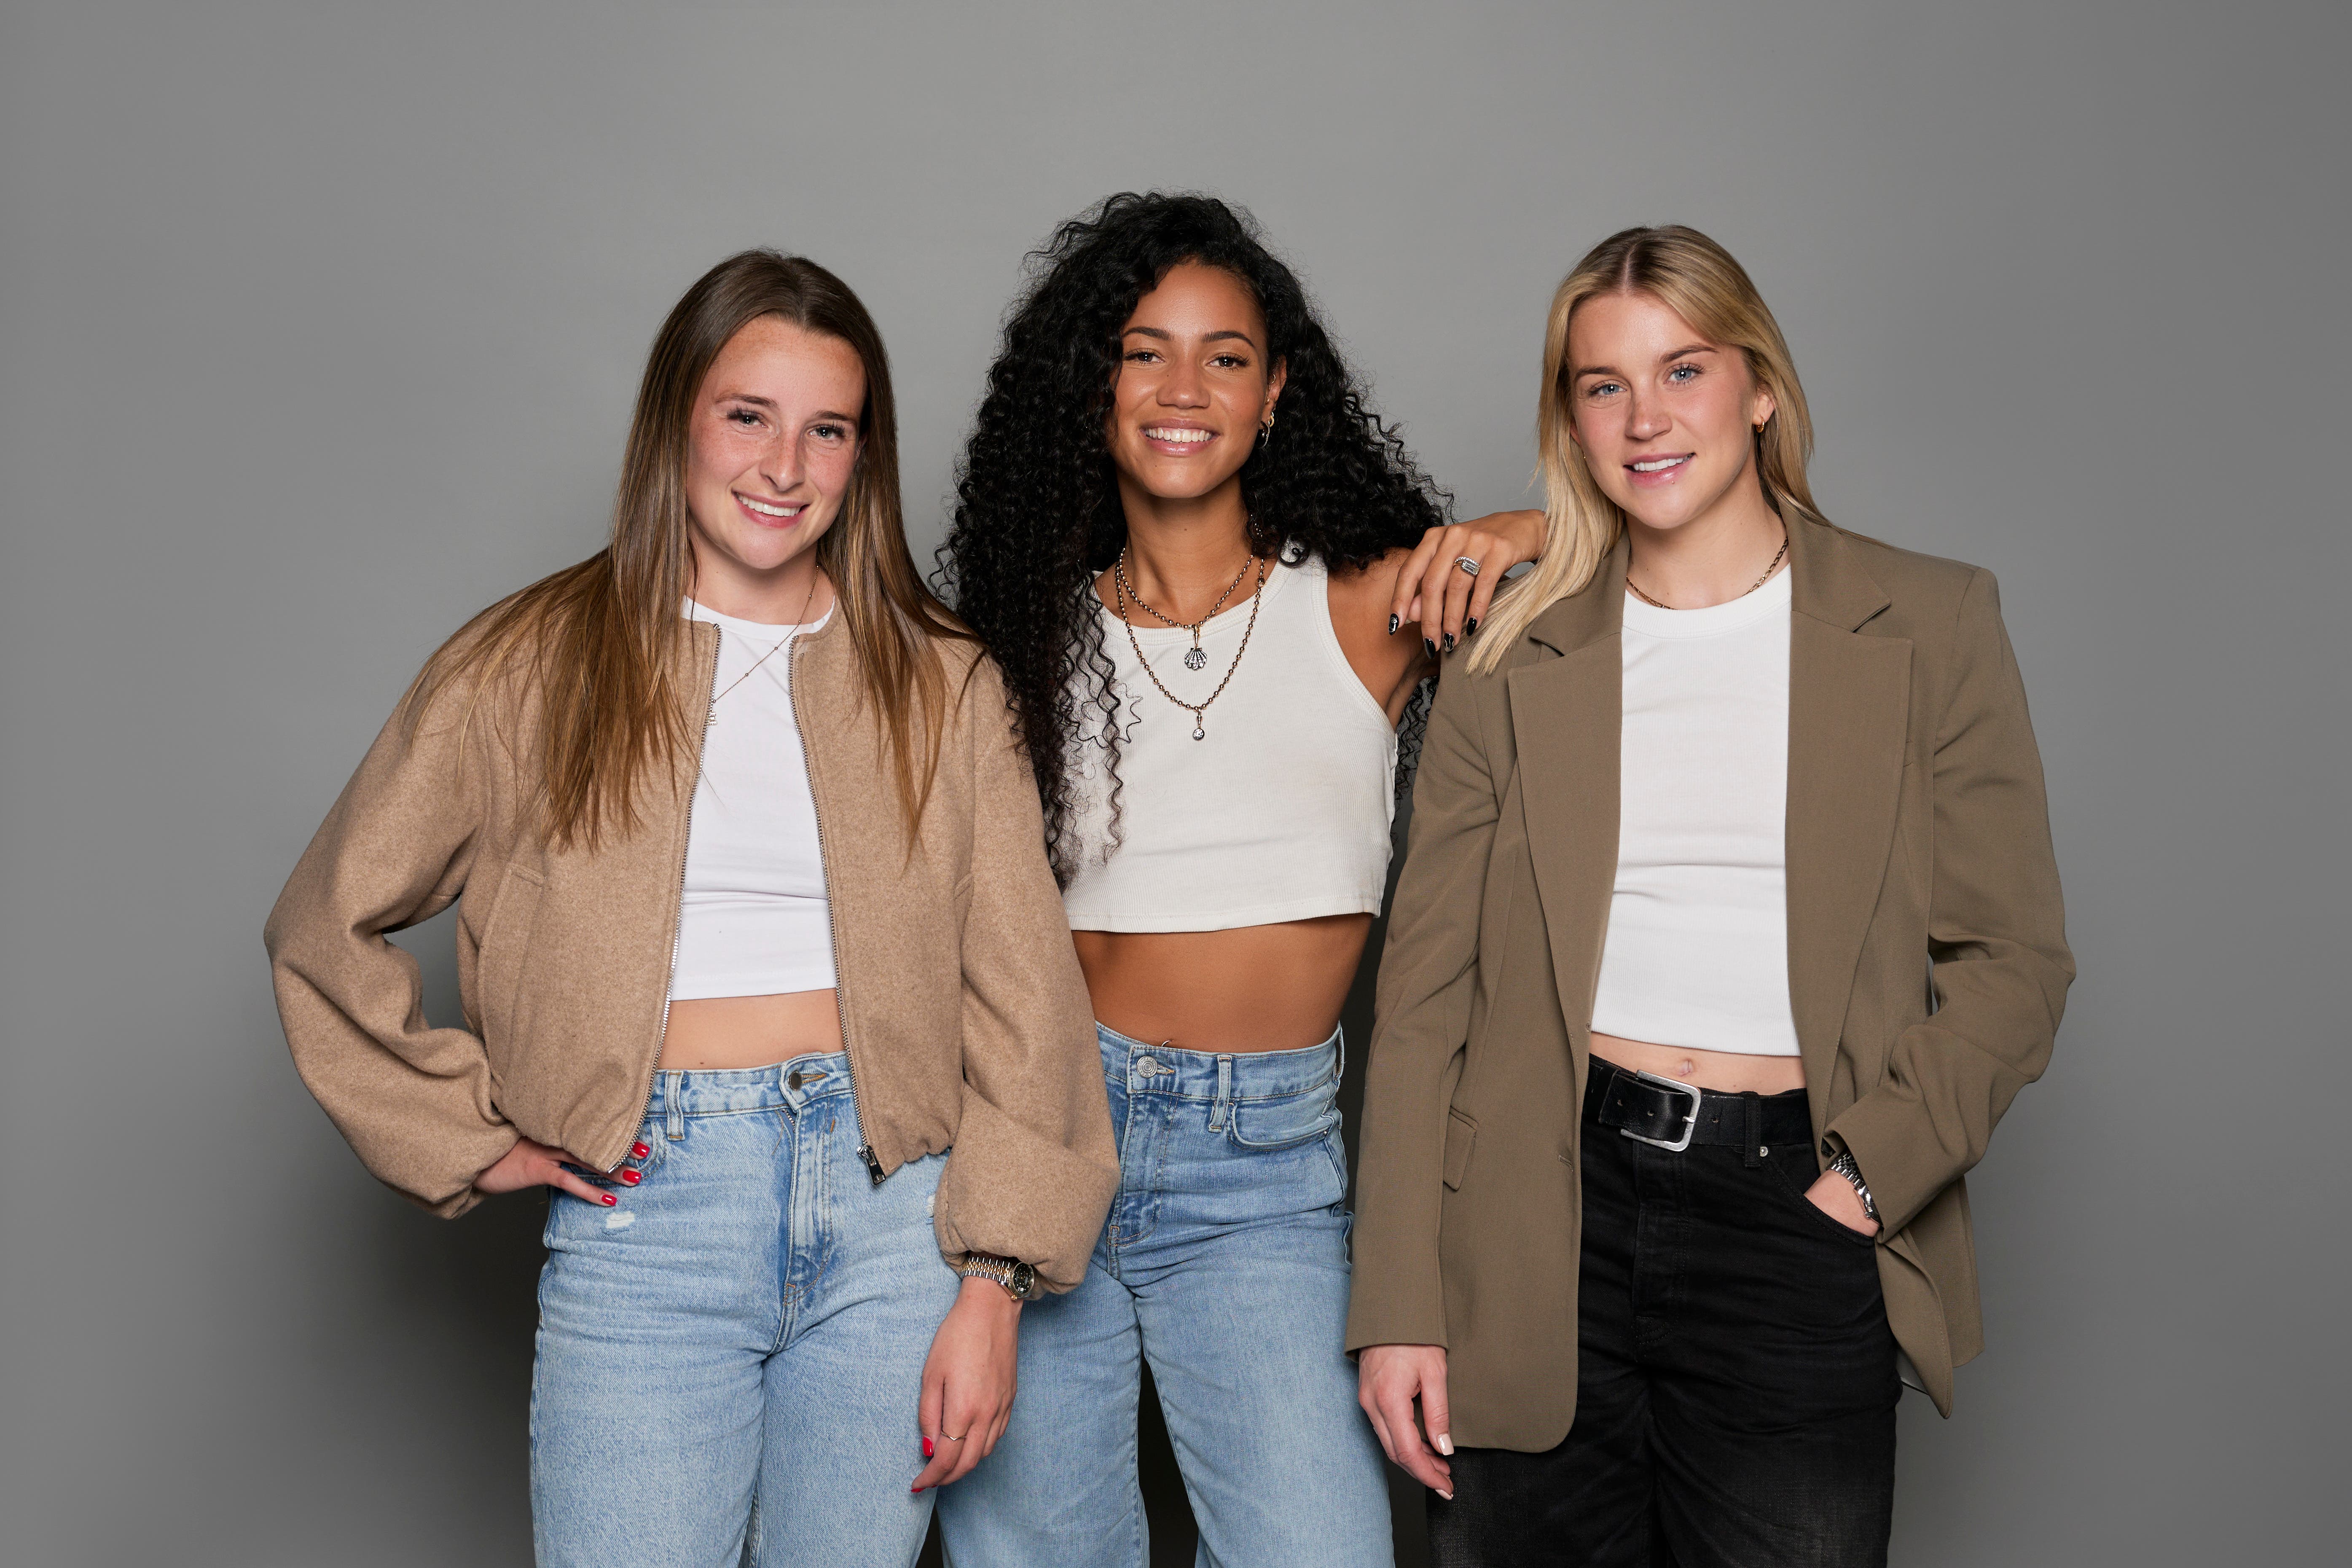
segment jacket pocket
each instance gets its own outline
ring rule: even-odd
[[[519,865],[509,864],[483,933],[478,958],[481,1014],[486,1038],[503,1041],[509,1033],[544,884],[541,879]]]
[[[1234,1101],[1231,1115],[1231,1135],[1235,1142],[1251,1149],[1272,1149],[1302,1142],[1327,1134],[1339,1125],[1340,1115],[1337,1103],[1337,1079],[1295,1094]]]
[[[1458,1110],[1449,1109],[1443,1163],[1443,1182],[1449,1190],[1459,1190],[1471,1157],[1477,1129],[1476,1121]]]

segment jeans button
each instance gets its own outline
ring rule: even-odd
[[[1146,1056],[1137,1059],[1134,1065],[1134,1071],[1139,1077],[1149,1078],[1156,1075],[1163,1070],[1161,1066],[1155,1058]]]
[[[788,1075],[787,1083],[788,1088],[796,1091],[802,1088],[804,1080],[804,1074],[799,1070],[793,1070]]]

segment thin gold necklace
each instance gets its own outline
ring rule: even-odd
[[[1123,565],[1129,548],[1124,543],[1114,563],[1115,579],[1118,589],[1150,615],[1169,627],[1189,631],[1192,645],[1184,656],[1183,662],[1188,670],[1198,671],[1206,666],[1207,657],[1201,644],[1202,629],[1207,619],[1214,617],[1243,579],[1255,557],[1254,551],[1245,558],[1231,582],[1206,613],[1195,623],[1184,623],[1166,615],[1146,602],[1125,574]]]
[[[1784,527],[1783,539],[1767,568],[1751,585],[1735,599],[1753,593],[1773,575],[1787,554],[1789,546],[1788,535]],[[1636,596],[1653,606],[1667,610],[1674,610],[1677,607],[1667,605],[1653,596],[1632,581],[1629,571],[1625,584]]]
[[[1232,679],[1251,639],[1261,604],[1266,575],[1265,562],[1253,553],[1252,560],[1257,563],[1257,579],[1251,604],[1251,612],[1242,642],[1228,670],[1208,698],[1197,704],[1185,701],[1169,689],[1143,655],[1131,621],[1126,616],[1125,603],[1129,592],[1122,571],[1114,573],[1114,584],[1118,613],[1139,664],[1156,688],[1171,703],[1192,713],[1196,722],[1190,737],[1197,742],[1205,738],[1204,714]]]
[[[778,651],[791,642],[804,627],[809,606],[813,602],[816,574],[812,570],[810,589],[805,594],[799,619],[783,637],[767,650],[748,668],[711,700],[710,711],[714,716],[717,703],[746,680]]]

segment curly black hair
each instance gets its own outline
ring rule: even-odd
[[[1093,582],[1116,558],[1128,534],[1104,429],[1121,364],[1120,334],[1139,302],[1180,262],[1220,267],[1250,289],[1266,321],[1268,363],[1287,365],[1273,432],[1239,471],[1255,550],[1296,563],[1312,555],[1331,568],[1361,568],[1444,521],[1451,499],[1422,474],[1394,429],[1371,412],[1294,273],[1267,249],[1249,216],[1213,197],[1195,194],[1120,193],[1063,225],[1029,260],[1033,281],[1011,311],[958,474],[952,528],[938,553],[940,587],[1002,668],[1014,729],[1033,763],[1044,810],[1048,857],[1065,886],[1078,867],[1066,765],[1078,739],[1105,747],[1116,843],[1118,805],[1117,698]],[[1425,684],[1406,723],[1410,733],[1426,700]]]

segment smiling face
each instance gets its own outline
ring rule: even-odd
[[[697,572],[697,597],[727,614],[727,601],[756,602],[787,574],[796,587],[814,558],[803,559],[838,515],[855,470],[866,382],[859,357],[849,343],[773,317],[761,317],[740,329],[713,361],[696,395],[689,433],[686,486]]]
[[[1160,500],[1181,500],[1205,497],[1237,474],[1280,394],[1285,370],[1268,362],[1265,317],[1246,285],[1223,268],[1186,261],[1171,268],[1157,287],[1140,300],[1120,335],[1121,362],[1106,435],[1123,492],[1131,489]]]
[[[1725,511],[1765,505],[1754,459],[1754,434],[1774,411],[1774,398],[1756,379],[1741,350],[1711,343],[1672,309],[1647,293],[1596,295],[1577,307],[1567,334],[1571,429],[1601,490],[1636,522],[1664,531]]]

